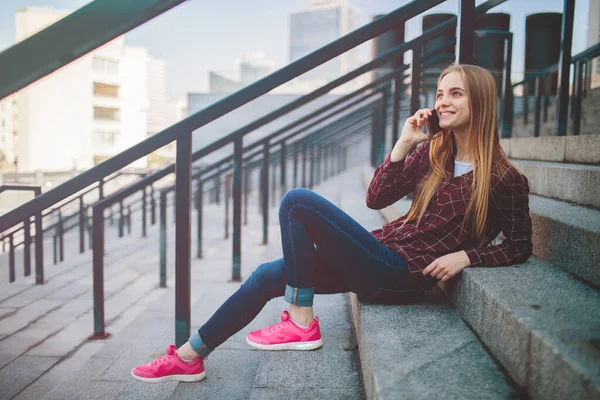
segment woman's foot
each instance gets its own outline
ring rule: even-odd
[[[263,350],[312,350],[322,347],[321,335],[317,317],[316,316],[307,329],[302,329],[292,322],[288,311],[283,311],[281,315],[281,322],[275,324],[249,333],[246,339],[248,344],[256,348]]]
[[[202,358],[198,357],[190,362],[183,361],[177,354],[177,348],[173,345],[167,346],[167,354],[160,358],[149,363],[137,367],[132,370],[131,374],[134,378],[144,382],[153,383],[157,383],[167,381],[175,381],[192,382],[199,381],[205,378],[206,374]]]

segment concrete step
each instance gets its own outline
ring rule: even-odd
[[[512,159],[575,163],[584,164],[600,164],[600,134],[588,134],[590,135],[566,136],[526,137],[520,138],[516,137],[509,139],[501,139],[500,141],[503,148],[508,157]]]
[[[358,343],[366,395],[368,399],[429,398],[499,398],[519,397],[524,394],[506,375],[489,354],[439,290],[427,294],[425,298],[411,304],[393,305],[371,304],[358,299],[354,294],[350,294],[355,329]],[[369,226],[374,230],[387,221],[397,218],[400,212],[389,206],[382,214],[382,220],[378,226]],[[373,176],[374,168],[366,167],[362,170],[363,189],[362,208],[366,194],[366,187]]]
[[[368,399],[394,399],[469,398],[503,399],[524,397],[522,391],[507,377],[454,309],[437,290],[426,296],[424,300],[416,303],[399,306],[390,306],[361,302],[352,294],[352,307],[366,394]]]
[[[488,268],[482,267],[467,268],[457,277],[439,287],[490,352],[502,365],[519,386],[535,399],[598,398],[600,392],[600,292],[545,261],[533,257],[525,263],[516,266]],[[589,240],[598,236],[597,211],[531,195],[531,204],[534,221],[534,244],[537,248],[553,246],[545,242],[547,236],[560,248],[554,252],[576,252],[577,246],[584,247]],[[388,221],[408,211],[411,202],[403,200],[385,210]],[[573,272],[579,269],[590,270],[597,267],[597,263],[589,264],[589,268],[573,266],[565,255],[566,260],[564,268]],[[585,256],[597,261],[597,252],[591,250]],[[365,388],[370,386],[365,378]],[[553,257],[561,257],[547,251]]]
[[[517,383],[526,389],[533,399],[600,398],[600,293],[547,262],[532,258],[523,264],[509,267],[483,268],[466,268],[459,278],[440,285],[462,316]]]
[[[560,200],[567,201],[591,207],[600,208],[600,166],[572,164],[553,162],[539,161],[511,160],[524,175],[528,178],[531,190],[531,193]]]
[[[565,271],[588,282],[600,289],[600,245],[600,210],[591,209],[564,202],[533,195],[530,195],[530,210],[533,226],[533,254],[546,260]]]

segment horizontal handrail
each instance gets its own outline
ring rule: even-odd
[[[599,43],[583,51],[572,57],[571,61],[572,63],[590,60],[591,59],[600,56],[600,43]],[[513,88],[528,82],[536,79],[547,74],[555,72],[558,70],[559,65],[558,63],[549,66],[532,74],[528,75],[525,79],[516,83],[512,84]]]

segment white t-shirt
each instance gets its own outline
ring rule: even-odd
[[[462,175],[472,170],[472,164],[467,162],[460,162],[455,160],[454,163],[455,163],[454,172],[454,177]]]

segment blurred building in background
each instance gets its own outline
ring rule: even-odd
[[[357,7],[346,4],[346,0],[309,0],[306,9],[293,13],[290,18],[290,62],[295,61],[360,27],[361,12]],[[355,48],[316,68],[302,75],[299,79],[307,81],[316,81],[322,84],[331,81],[359,66],[358,50]]]
[[[166,127],[165,122],[166,91],[164,62],[153,59],[145,48],[126,46],[122,36],[83,57],[13,95],[13,148],[18,172],[66,170],[70,169],[85,170],[113,156]],[[71,13],[73,11],[48,8],[27,7],[16,10],[16,42],[21,41]],[[132,167],[146,167],[146,158],[136,162]]]
[[[244,85],[254,82],[263,78],[275,71],[276,67],[273,61],[266,59],[265,54],[261,52],[250,52],[242,55],[240,66],[241,83]]]

